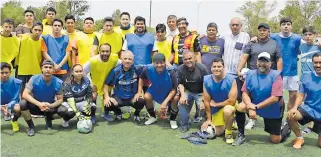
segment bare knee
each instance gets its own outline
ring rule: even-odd
[[[236,111],[242,112],[244,112],[242,113],[246,112],[246,107],[245,103],[241,102],[243,103],[238,104],[236,108],[238,110]]]
[[[224,133],[225,129],[225,126],[216,126],[215,129],[215,134],[216,136],[220,136]]]
[[[279,144],[281,140],[281,136],[279,135],[271,135],[270,138],[271,143],[275,144]]]
[[[17,103],[14,107],[14,111],[16,112],[20,112],[20,105],[18,104]]]

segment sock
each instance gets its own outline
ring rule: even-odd
[[[175,110],[171,109],[170,120],[172,121],[176,120],[176,119],[178,112],[179,111],[173,111]]]
[[[33,119],[26,121],[27,124],[29,128],[34,128],[34,124],[32,120]]]
[[[154,108],[149,108],[151,109],[147,109],[148,112],[150,116],[156,118],[156,117],[155,113]]]
[[[236,120],[238,127],[238,132],[243,135],[244,135],[245,123],[245,118],[246,120],[245,113],[240,112],[236,111]]]
[[[134,116],[139,116],[141,110],[135,109]]]
[[[14,113],[14,117],[12,119],[13,122],[17,121],[20,116],[20,114]]]
[[[226,129],[225,131],[225,135],[231,135],[232,134],[232,130],[230,130]]]

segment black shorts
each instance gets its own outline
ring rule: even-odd
[[[318,121],[316,120],[308,114],[305,110],[300,107],[299,106],[298,110],[302,116],[302,119],[298,121],[301,125],[304,125],[310,122],[314,122],[314,124],[312,130],[312,131],[316,133],[320,136],[321,136],[321,121]]]
[[[264,118],[264,126],[265,130],[264,128],[265,132],[266,132],[272,135],[280,135],[281,133],[282,118],[276,119]]]
[[[35,105],[28,102],[27,105],[31,114],[34,115],[44,115],[46,114],[42,111],[41,111],[39,107]],[[50,109],[50,112],[53,113],[57,113],[58,107],[52,109]]]
[[[114,98],[118,103],[118,107],[130,106],[134,107],[134,103],[132,103],[132,99],[122,99],[116,96],[113,96]]]

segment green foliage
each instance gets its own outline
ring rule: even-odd
[[[24,8],[21,7],[21,1],[15,0],[11,0],[9,1],[4,3],[1,9],[1,23],[2,23],[4,19],[9,18],[13,19],[16,27],[20,23],[24,22],[24,15],[23,17]]]

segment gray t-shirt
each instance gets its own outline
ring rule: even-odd
[[[22,25],[18,25],[20,26],[17,26],[16,30],[15,28],[16,34],[17,35],[29,33],[31,33],[31,28],[26,27]]]
[[[189,71],[187,67],[183,64],[179,66],[178,71],[178,80],[179,84],[182,84],[185,88],[187,90],[190,92],[195,93],[202,93],[203,91],[203,80],[204,76],[209,74],[208,70],[205,65],[198,63],[197,62],[193,71]]]
[[[249,54],[249,57],[247,61],[247,67],[252,70],[255,69],[257,69],[257,65],[256,65],[258,57],[258,55],[262,52],[266,52],[270,54],[271,56],[271,60],[272,64],[271,69],[277,70],[277,60],[282,57],[281,54],[280,49],[278,45],[274,40],[270,39],[269,39],[265,42],[257,42],[255,43],[251,42],[248,44],[246,46],[243,53],[248,54]]]

